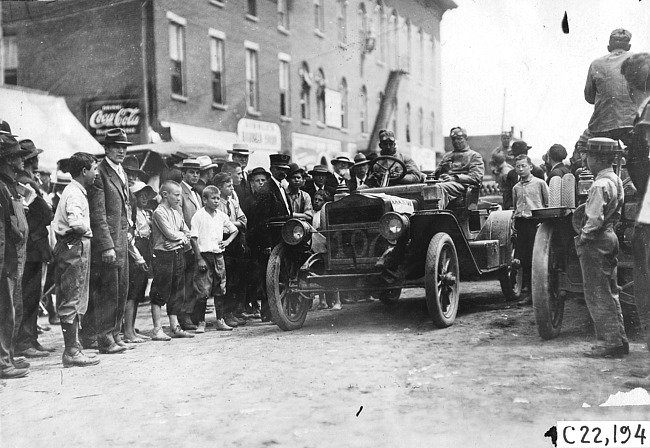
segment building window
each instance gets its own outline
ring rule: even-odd
[[[424,78],[425,54],[424,45],[424,34],[422,29],[418,29],[418,35],[417,40],[418,38],[417,46],[418,44],[418,53],[417,58],[419,77],[422,81]]]
[[[215,30],[210,29],[210,59],[212,78],[212,98],[213,103],[222,105],[226,103],[225,86],[225,34]]]
[[[340,93],[341,97],[341,128],[346,129],[348,128],[348,88],[346,79],[342,78],[339,88]]]
[[[178,96],[185,97],[186,95],[185,66],[184,60],[185,58],[185,48],[184,50],[186,20],[179,17],[172,13],[168,13],[167,16],[170,20],[169,27],[169,50],[171,65],[170,69],[171,75],[171,93]]]
[[[247,0],[247,14],[254,17],[257,17],[257,0]]]
[[[380,61],[386,61],[387,41],[387,30],[386,15],[382,4],[378,3],[379,29],[379,49],[378,56]]]
[[[412,45],[411,28],[411,24],[410,20],[407,20],[405,29],[406,35],[406,69],[410,74],[412,70]]]
[[[300,69],[299,74],[301,81],[300,105],[301,111],[301,119],[306,120],[310,120],[310,94],[312,82],[309,67],[306,62],[303,62]]]
[[[290,109],[290,102],[291,98],[290,93],[290,56],[281,52],[279,55],[279,79],[280,101],[280,115],[284,117],[290,117],[291,114]]]
[[[278,0],[278,27],[288,31],[290,28],[289,14],[288,1],[290,0]]]
[[[317,120],[321,123],[325,123],[326,110],[325,95],[326,80],[323,69],[319,69],[315,79],[317,87],[316,93],[317,111]]]
[[[246,41],[245,40],[246,54],[246,103],[249,112],[259,112],[259,91],[258,68],[258,57],[259,45]]]
[[[324,13],[323,0],[314,0],[314,26],[317,31],[324,32],[325,22],[324,17]]]
[[[338,40],[339,42],[345,44],[347,41],[347,0],[337,0],[337,18]]]
[[[405,130],[406,142],[409,143],[411,142],[411,137],[410,120],[411,110],[410,103],[406,103],[405,114],[405,122],[406,120],[405,126]]]
[[[364,84],[360,91],[360,123],[361,133],[369,133],[368,122],[368,98],[366,86]],[[381,92],[380,94],[380,107],[381,105]]]
[[[424,124],[423,109],[419,107],[418,116],[418,141],[420,146],[424,146]]]
[[[4,83],[10,85],[17,85],[18,58],[17,55],[17,43],[16,36],[7,35],[3,37],[4,53]]]

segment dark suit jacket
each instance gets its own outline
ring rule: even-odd
[[[51,207],[45,201],[42,197],[41,190],[34,180],[28,172],[22,172],[18,177],[17,181],[26,184],[30,184],[35,190],[37,195],[33,202],[30,204],[26,214],[29,231],[29,237],[26,244],[26,261],[31,262],[48,262],[52,260],[52,253],[49,242],[49,234],[47,227],[51,222],[54,215]]]
[[[286,216],[291,216],[292,212],[291,205],[288,200],[286,205],[279,186],[271,179],[269,179],[266,184],[271,195],[273,200],[271,206],[271,214],[270,218]]]
[[[191,228],[191,220],[194,215],[198,209],[202,208],[202,203],[197,203],[195,197],[190,190],[185,182],[181,182],[181,196],[182,200],[181,205],[183,217],[188,228]]]
[[[116,172],[109,165],[106,159],[102,159],[98,167],[98,175],[92,188],[88,192],[91,227],[93,234],[91,246],[92,250],[92,261],[101,261],[101,254],[108,249],[114,249],[117,257],[117,264],[125,263],[127,259],[127,235],[129,228],[128,218],[130,194],[128,188],[122,181]]]
[[[561,163],[563,164],[559,164],[550,171],[546,180],[547,184],[551,185],[550,184],[550,179],[553,177],[562,177],[566,174],[570,173],[570,170],[565,164]]]
[[[336,193],[337,187],[338,189],[338,184],[336,180],[332,174],[327,176],[324,188],[333,198]],[[305,182],[305,186],[301,189],[308,193],[313,201],[315,192],[316,192],[316,186],[312,177]]]

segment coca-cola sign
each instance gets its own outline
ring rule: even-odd
[[[127,134],[140,134],[141,112],[138,100],[107,100],[105,101],[94,101],[86,103],[86,126],[90,133],[97,139],[102,140],[107,130],[118,127],[124,129]]]

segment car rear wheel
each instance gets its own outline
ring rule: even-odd
[[[266,277],[266,284],[269,307],[274,321],[281,329],[287,331],[299,329],[303,326],[308,311],[312,303],[300,297],[300,293],[290,292],[290,283],[297,282],[297,276],[300,265],[300,261],[285,244],[281,243],[274,248],[269,258]]]
[[[531,287],[534,312],[539,335],[544,339],[552,339],[559,335],[563,319],[564,305],[564,299],[559,290],[559,262],[558,243],[554,239],[554,230],[551,222],[544,222],[537,231],[533,253]]]
[[[446,233],[442,232],[436,234],[431,240],[428,247],[425,270],[425,287],[427,308],[435,326],[442,328],[448,327],[453,324],[458,310],[459,298],[459,267],[457,254],[452,238]]]

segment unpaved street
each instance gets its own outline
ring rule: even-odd
[[[248,447],[270,446],[305,447],[552,447],[544,432],[558,420],[647,419],[648,407],[598,408],[610,395],[620,390],[629,368],[644,366],[648,356],[639,334],[632,334],[631,353],[625,360],[591,360],[579,355],[594,342],[586,307],[575,300],[568,301],[562,335],[553,341],[542,341],[537,335],[532,308],[519,308],[503,301],[496,281],[464,284],[460,312],[455,325],[445,330],[434,329],[427,316],[422,290],[411,290],[393,311],[378,302],[345,305],[343,311],[311,311],[302,330],[285,333],[272,324],[253,323],[227,334],[211,329],[193,339],[144,343],[122,355],[102,355],[98,367],[61,369],[61,347],[52,357],[34,361],[29,377],[0,383],[0,447],[112,446],[157,447],[175,446]],[[59,326],[41,336],[43,343],[62,345]],[[138,325],[143,331],[151,328],[147,307],[140,307]],[[582,408],[584,402],[596,407]]]

